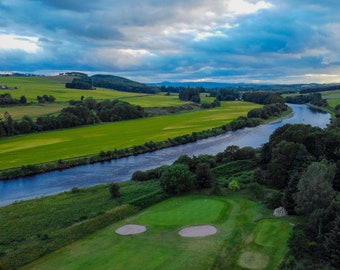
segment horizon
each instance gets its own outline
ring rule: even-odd
[[[62,72],[75,71],[92,74],[108,74],[128,78],[142,83],[181,82],[196,82],[262,84],[319,84],[340,82],[340,19],[337,13],[338,2],[334,0],[327,0],[317,4],[312,0],[297,1],[291,0],[284,1],[276,0],[259,1],[255,0],[217,0],[212,3],[207,0],[189,1],[183,2],[178,0],[159,3],[149,0],[142,3],[132,0],[121,3],[105,0],[92,1],[40,0],[21,1],[17,0],[0,0],[0,13],[3,21],[0,27],[0,59],[1,73],[10,72],[28,73],[44,75],[57,75]]]

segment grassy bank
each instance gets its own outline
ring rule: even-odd
[[[171,115],[148,118],[91,126],[33,134],[19,136],[2,139],[0,142],[0,170],[31,164],[36,164],[51,161],[89,155],[109,150],[126,148],[143,144],[150,141],[161,141],[183,135],[201,131],[224,125],[230,122],[240,116],[245,115],[250,110],[261,106],[259,105],[237,101],[235,102],[224,102],[221,107],[208,110],[204,110]]]

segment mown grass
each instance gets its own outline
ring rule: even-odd
[[[209,129],[227,124],[241,115],[245,115],[249,110],[260,106],[254,104],[237,101],[222,103],[221,107],[208,110],[202,110],[171,115],[140,119],[69,129],[54,131],[11,137],[0,140],[0,169],[4,169],[18,167],[29,164],[36,164],[51,161],[94,154],[98,153],[102,150],[106,151],[116,149],[120,149],[143,144],[149,141],[161,141],[182,135]]]
[[[59,266],[65,269],[144,269],[242,269],[246,267],[252,269],[276,269],[286,250],[286,241],[289,235],[290,227],[287,220],[277,219],[273,220],[265,218],[270,216],[269,212],[260,205],[239,196],[230,195],[221,196],[190,195],[181,197],[172,198],[149,208],[135,216],[125,219],[68,246],[50,254],[22,268],[23,269],[54,269]],[[200,238],[184,238],[178,235],[179,229],[183,226],[208,223],[215,226],[218,231],[216,235]],[[114,231],[119,227],[129,223],[144,224],[148,230],[143,234],[128,236],[117,235]],[[282,233],[269,236],[273,241],[277,241],[278,245],[268,247],[267,242],[258,244],[258,239],[266,238],[263,232],[274,222],[281,229]],[[245,265],[249,256],[256,259],[256,264],[252,261]],[[203,205],[208,205],[205,209],[201,209]]]

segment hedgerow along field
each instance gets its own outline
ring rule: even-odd
[[[213,109],[181,113],[173,115],[159,116],[105,124],[53,131],[11,137],[0,140],[0,170],[17,167],[30,164],[37,164],[56,160],[95,154],[101,151],[105,151],[130,147],[143,144],[150,141],[157,142],[183,135],[201,131],[224,125],[230,122],[240,116],[245,115],[252,109],[260,107],[260,105],[238,101],[232,102],[223,102],[221,106]]]
[[[270,212],[258,203],[231,194],[226,196],[190,195],[172,198],[152,206],[144,211],[106,228],[37,260],[21,269],[55,269],[57,265],[67,269],[137,269],[236,269],[275,269],[283,258],[287,250],[286,242],[289,236],[291,229],[288,219],[274,219]],[[203,224],[208,224],[217,227],[217,234],[205,237],[191,238],[183,238],[177,233],[183,227]],[[115,233],[116,229],[125,224],[138,224],[147,226],[147,231],[139,235],[122,236]]]

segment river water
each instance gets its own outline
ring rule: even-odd
[[[73,187],[82,187],[93,186],[98,184],[123,181],[130,179],[133,172],[137,170],[146,170],[166,164],[170,164],[181,155],[186,154],[190,156],[204,154],[216,155],[230,145],[258,147],[267,142],[271,133],[277,128],[288,123],[293,124],[303,123],[324,128],[330,123],[330,115],[319,110],[311,108],[306,105],[297,105],[289,104],[293,111],[292,114],[278,121],[252,128],[245,128],[240,130],[228,132],[218,136],[205,139],[192,143],[159,150],[153,152],[106,162],[76,167],[59,171],[54,171],[33,176],[18,178],[6,181],[0,181],[0,207],[16,201],[25,200],[58,193],[69,190]]]

